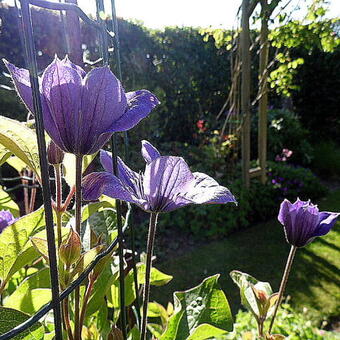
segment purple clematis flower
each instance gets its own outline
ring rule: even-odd
[[[292,245],[298,247],[302,247],[313,241],[315,237],[327,234],[334,225],[340,213],[324,212],[320,212],[317,206],[312,204],[310,201],[302,201],[298,199],[293,205],[289,200],[285,199],[281,204],[278,219],[279,221],[284,227],[287,242]]]
[[[128,202],[134,203],[146,211],[151,212],[168,212],[190,204],[220,204],[232,202],[236,204],[235,198],[227,188],[219,185],[214,179],[205,174],[197,172],[192,173],[183,158],[171,156],[161,156],[157,149],[148,142],[143,140],[142,145],[142,154],[146,162],[145,172],[143,174],[137,173],[127,167],[121,159],[118,159],[118,178],[112,174],[112,156],[107,152],[101,150],[101,162],[106,172],[99,172],[90,174],[83,179],[83,198],[86,200],[96,200],[103,194]]]
[[[1,210],[3,211],[0,211],[0,233],[2,233],[4,229],[15,222],[16,220],[14,217],[11,212],[5,210]]]
[[[113,132],[130,130],[142,119],[146,117],[159,102],[153,94],[146,90],[125,93],[119,81],[108,67],[99,67],[91,70],[87,75],[81,67],[74,64],[67,58],[60,60],[56,57],[54,61],[47,67],[39,80],[40,84],[40,93],[45,129],[57,146],[64,151],[78,155],[92,154],[98,151],[109,139]],[[33,113],[33,104],[32,93],[28,70],[20,69],[5,60],[4,61],[13,79],[17,92],[29,110]]]

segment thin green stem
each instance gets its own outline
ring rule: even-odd
[[[141,321],[140,308],[139,287],[138,280],[138,273],[136,264],[136,260],[135,239],[135,231],[134,224],[130,222],[130,232],[131,242],[132,260],[132,264],[134,279],[134,285],[136,293],[136,297],[135,304],[137,316],[138,325],[140,326]]]
[[[63,302],[64,321],[66,330],[68,335],[68,340],[74,340],[70,323],[69,308],[69,299],[67,298],[65,298]]]
[[[291,246],[290,252],[287,259],[286,265],[281,282],[279,292],[278,299],[275,308],[273,316],[270,324],[268,333],[271,334],[271,332],[275,319],[278,309],[281,303],[282,299],[286,286],[293,261],[297,248],[296,246]]]
[[[75,187],[76,185],[75,192],[75,227],[76,231],[80,236],[81,230],[81,210],[82,196],[81,187],[82,169],[82,165],[83,155],[76,155],[76,176]],[[79,285],[75,290],[75,295],[74,318],[74,340],[81,340],[80,314],[80,290]]]
[[[54,165],[55,178],[56,196],[56,219],[57,229],[58,243],[58,247],[60,247],[62,239],[62,230],[61,232],[62,226],[62,216],[63,212],[61,211],[62,205],[62,190],[61,169],[61,164],[58,164]]]
[[[146,264],[145,281],[143,295],[143,308],[142,319],[141,336],[141,340],[146,340],[147,315],[149,298],[150,290],[150,277],[152,265],[152,260],[154,245],[156,230],[158,214],[156,213],[151,213],[150,216],[149,228],[147,244],[147,253]]]
[[[81,329],[84,323],[87,307],[89,299],[91,295],[93,289],[94,281],[92,277],[91,278],[90,276],[89,281],[86,291],[84,295],[82,307],[80,317],[80,327]]]

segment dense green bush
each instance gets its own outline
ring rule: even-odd
[[[304,309],[303,311],[299,312],[291,308],[286,302],[279,310],[277,315],[273,333],[285,335],[291,340],[334,340],[338,339],[338,335],[336,333],[323,330],[319,328],[311,322],[308,314],[308,310]],[[224,339],[241,339],[256,340],[257,326],[254,317],[249,312],[239,311],[236,316],[234,333]],[[328,324],[324,322],[322,326],[324,327]]]
[[[281,155],[283,149],[287,149],[292,151],[292,155],[286,160],[290,163],[302,165],[306,166],[310,164],[313,156],[313,147],[309,141],[310,135],[309,131],[305,128],[301,122],[301,120],[297,114],[288,110],[280,109],[271,109],[268,114],[268,160],[274,160]],[[256,140],[258,131],[257,126],[257,120],[254,119],[252,129],[252,137]],[[257,145],[255,142],[253,151],[257,153]]]
[[[322,141],[314,146],[314,150],[313,161],[311,166],[315,171],[317,173],[325,178],[329,178],[338,179],[340,178],[340,148],[337,144],[332,141],[328,141],[324,140],[326,141]]]

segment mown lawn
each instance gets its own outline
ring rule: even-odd
[[[172,301],[172,293],[176,290],[182,290],[190,288],[200,283],[203,278],[217,273],[221,274],[220,283],[227,296],[234,314],[240,307],[239,293],[229,276],[229,272],[234,269],[246,272],[261,280],[270,282],[274,290],[278,290],[282,273],[289,250],[289,246],[285,240],[282,227],[275,219],[265,223],[256,225],[249,229],[238,232],[225,239],[210,243],[185,255],[163,263],[155,263],[156,267],[175,277],[167,286],[153,288],[152,298],[164,304],[168,301]],[[318,238],[311,244],[304,248],[298,250],[287,287],[286,293],[291,296],[291,304],[299,309],[307,307],[313,316],[318,319],[339,315],[340,287],[340,224],[339,222],[326,237]],[[331,193],[318,203],[321,210],[340,211],[340,189]]]

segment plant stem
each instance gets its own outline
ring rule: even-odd
[[[35,187],[34,186],[31,190],[31,195],[30,200],[29,211],[30,213],[34,211],[34,208],[36,197],[37,188]],[[36,182],[35,175],[32,171],[32,186],[33,184],[33,187]]]
[[[57,164],[55,165],[54,166],[55,177],[56,197],[56,219],[57,229],[58,243],[58,247],[60,247],[62,239],[62,231],[61,233],[62,225],[62,213],[61,209],[62,205],[62,192],[61,171],[61,164]]]
[[[63,306],[65,327],[68,335],[68,340],[74,340],[74,338],[72,332],[70,323],[69,308],[69,299],[67,298],[65,298],[63,302]]]
[[[143,295],[143,306],[142,321],[141,336],[141,340],[146,340],[147,313],[148,307],[149,298],[150,290],[150,277],[152,264],[152,260],[154,245],[155,236],[157,223],[158,213],[151,213],[150,216],[149,228],[147,244],[147,253],[146,264],[145,281]]]
[[[75,227],[76,231],[80,236],[81,228],[81,210],[82,196],[81,187],[82,169],[82,165],[83,155],[76,155],[76,170],[75,193]],[[75,290],[75,296],[74,319],[74,340],[81,340],[80,316],[80,290],[79,285]]]
[[[135,245],[135,232],[134,225],[132,222],[130,225],[131,249],[132,253],[132,265],[134,277],[134,285],[136,293],[136,297],[135,304],[138,322],[138,326],[140,327],[141,320],[140,311],[140,303],[139,292],[138,277],[138,273],[136,264]]]
[[[296,246],[291,246],[290,252],[287,259],[286,265],[281,282],[279,292],[278,299],[275,308],[273,316],[271,320],[271,321],[268,333],[270,334],[272,329],[277,312],[282,300],[283,295],[285,290],[289,275],[292,265],[293,261],[297,248]]]
[[[67,197],[66,198],[64,203],[62,207],[63,212],[65,212],[67,209],[75,193],[75,186],[73,186],[70,191]]]
[[[28,186],[28,181],[26,179],[22,179],[21,181],[24,187],[24,200],[25,214],[28,214],[29,212],[29,204],[28,191],[27,184]],[[23,176],[28,176],[27,172],[25,169],[23,172]]]
[[[91,295],[94,283],[95,282],[92,277],[89,277],[89,282],[83,299],[83,303],[81,312],[80,317],[80,328],[82,328],[85,318],[87,307],[88,302]]]

